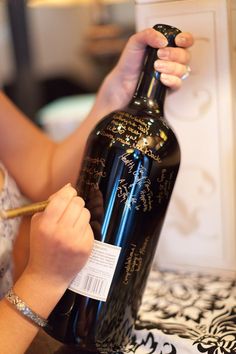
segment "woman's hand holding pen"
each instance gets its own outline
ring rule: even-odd
[[[66,185],[49,198],[49,202],[44,211],[34,214],[31,221],[30,246],[30,254],[26,268],[14,285],[8,297],[11,300],[4,299],[0,303],[0,324],[1,332],[0,341],[1,353],[23,353],[30,344],[32,340],[37,333],[39,328],[34,321],[29,320],[29,315],[22,315],[22,310],[18,308],[14,302],[16,298],[27,305],[35,316],[45,322],[51,312],[67,288],[74,277],[81,269],[86,262],[89,256],[93,246],[93,233],[89,223],[90,219],[90,213],[84,206],[84,202],[81,198],[77,196],[75,189],[68,185]]]
[[[32,218],[31,224],[30,247],[30,257],[25,272],[38,276],[45,277],[56,286],[61,286],[65,290],[74,277],[85,264],[90,254],[93,244],[93,233],[89,223],[90,219],[90,212],[85,208],[83,199],[77,196],[76,190],[69,185],[67,185],[50,197],[49,203],[44,212],[36,213]]]

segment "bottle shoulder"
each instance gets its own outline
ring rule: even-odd
[[[91,142],[95,139],[99,139],[99,144],[106,148],[106,146],[119,146],[128,149],[136,149],[158,161],[164,157],[166,158],[168,154],[172,155],[175,154],[180,155],[180,150],[178,141],[174,132],[164,117],[160,114],[155,117],[154,115],[141,112],[134,112],[128,109],[125,109],[113,112],[105,117],[96,127],[90,136]]]
[[[138,139],[140,136],[151,135],[156,135],[161,131],[168,135],[175,136],[175,133],[172,127],[161,112],[148,111],[148,109],[144,110],[144,109],[137,111],[129,107],[120,110],[114,111],[109,114],[100,121],[95,128],[95,133],[103,131],[108,131],[119,134],[129,134],[134,135],[133,138],[136,136]]]

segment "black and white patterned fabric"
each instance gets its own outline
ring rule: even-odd
[[[220,276],[191,273],[184,273],[165,271],[161,271],[152,270],[143,299],[136,327],[132,337],[132,342],[126,353],[145,354],[197,354],[201,353],[212,354],[231,354],[236,353],[236,276]]]
[[[135,329],[127,328],[127,332],[131,331],[131,340],[125,351],[111,354],[198,354],[202,353],[209,354],[236,354],[236,276],[220,276],[191,273],[151,270]],[[82,354],[86,353],[73,346],[66,346],[47,335],[44,331],[41,331],[26,353],[31,354]]]

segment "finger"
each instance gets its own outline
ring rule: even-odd
[[[91,252],[94,244],[94,234],[92,229],[90,225],[88,223],[84,229],[82,234],[77,234],[78,236],[75,240],[74,248],[76,249],[77,247],[80,256],[78,260],[80,264],[80,268],[82,264],[83,263],[87,262],[88,258],[88,256]]]
[[[66,185],[56,193],[54,195],[50,201],[44,212],[46,217],[50,218],[50,222],[53,223],[57,223],[60,219],[65,210],[69,203],[77,194],[76,190],[69,185]]]
[[[60,190],[64,189],[64,188],[71,187],[71,183],[69,183],[65,185],[58,191],[50,195],[48,199],[49,201],[53,199],[56,195],[56,194],[60,192]]]
[[[178,63],[183,64],[185,65],[189,63],[190,59],[190,53],[185,49],[181,48],[177,48],[165,47],[167,48],[162,48],[158,50],[157,54],[159,59],[177,62]]]
[[[193,45],[194,41],[194,39],[191,33],[186,32],[182,32],[176,36],[175,41],[175,42],[178,47],[187,48]]]
[[[171,75],[163,73],[162,73],[160,77],[161,82],[166,86],[172,88],[172,89],[176,89],[180,88],[181,84],[182,84],[182,80],[178,77]]]
[[[148,28],[135,34],[131,36],[127,43],[127,48],[135,51],[139,51],[141,49],[145,49],[147,45],[149,45],[155,48],[160,48],[165,47],[168,43],[167,39],[166,38],[163,34],[157,31],[152,28]]]
[[[122,53],[117,66],[121,68],[128,73],[131,77],[137,73],[140,69],[141,64],[143,60],[143,56],[147,45],[156,48],[163,48],[168,44],[167,40],[164,35],[157,31],[152,28],[149,28],[134,34],[129,39]]]
[[[79,219],[80,215],[85,204],[84,200],[80,197],[75,197],[71,199],[71,200],[66,207],[66,208],[58,221],[59,223],[60,221],[60,225],[66,227],[73,227],[78,219]]]
[[[168,42],[165,36],[161,33],[152,28],[148,28],[144,30],[137,33],[130,37],[129,41],[127,43],[127,47],[129,47],[129,49],[138,50],[145,48],[148,45],[155,48],[159,48],[166,47],[168,43]],[[194,41],[192,34],[187,32],[182,32],[176,36],[175,42],[178,47],[187,48],[193,45]]]
[[[39,226],[39,224],[44,213],[45,212],[38,212],[34,214],[31,218],[31,228],[33,227],[37,227],[38,224]]]
[[[171,62],[163,60],[157,60],[156,62],[155,60],[154,66],[155,70],[159,71],[159,72],[168,74],[179,77],[179,78],[183,77],[184,74],[186,74],[186,65],[180,64],[175,62]]]
[[[74,228],[77,229],[78,233],[84,234],[83,233],[84,231],[88,225],[91,217],[91,215],[88,209],[87,208],[83,208],[81,211],[81,212],[74,225]]]

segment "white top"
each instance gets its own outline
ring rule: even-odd
[[[3,297],[12,284],[12,270],[13,266],[12,261],[12,255],[13,243],[17,234],[21,217],[11,219],[7,220],[0,219],[0,298]],[[4,174],[4,182],[3,187],[0,192],[0,206],[1,210],[6,209],[17,207],[23,204],[24,199],[19,190],[15,182],[7,172],[4,166],[0,162],[0,169]]]

